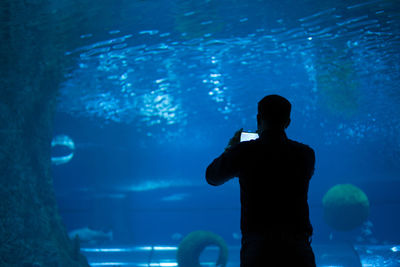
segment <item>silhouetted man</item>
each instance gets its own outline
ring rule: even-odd
[[[311,245],[312,227],[309,219],[308,194],[309,181],[314,171],[315,157],[313,149],[306,145],[288,139],[284,131],[289,125],[290,121],[291,103],[286,99],[277,95],[270,95],[263,98],[258,104],[257,122],[259,138],[252,141],[240,142],[241,129],[234,135],[224,153],[214,160],[208,167],[206,173],[206,179],[209,184],[217,186],[222,184],[234,177],[239,177],[240,188],[242,245],[240,254],[241,262],[241,267],[264,267],[268,266],[301,267],[315,266],[315,260]]]

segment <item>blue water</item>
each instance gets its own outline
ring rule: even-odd
[[[76,33],[77,47],[65,52],[65,57],[73,62],[61,86],[53,136],[62,134],[70,137],[75,144],[72,161],[53,167],[54,182],[61,215],[68,230],[90,227],[99,231],[113,231],[113,239],[104,241],[94,246],[177,246],[182,237],[194,230],[208,230],[220,234],[231,247],[240,247],[239,215],[240,211],[238,182],[234,180],[221,187],[209,187],[204,180],[205,167],[220,154],[235,131],[241,127],[250,132],[256,129],[256,104],[265,95],[275,93],[285,96],[293,103],[292,122],[286,134],[291,138],[306,143],[315,149],[317,158],[316,170],[310,184],[309,201],[315,244],[351,243],[357,246],[382,246],[386,249],[400,245],[399,191],[400,187],[400,7],[397,1],[380,0],[370,1],[306,1],[300,5],[292,1],[177,1],[125,1],[116,6],[99,3],[95,10],[116,15],[97,29],[78,28]],[[341,183],[351,183],[361,188],[367,195],[371,205],[369,218],[363,225],[349,232],[337,232],[323,221],[322,197],[330,187]],[[363,261],[364,266],[395,266],[385,262],[374,265]],[[379,249],[371,249],[366,255],[382,255]],[[68,151],[57,151],[57,156]]]

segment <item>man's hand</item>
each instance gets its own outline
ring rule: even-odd
[[[230,147],[235,145],[241,142],[240,141],[241,134],[243,130],[243,128],[242,128],[238,130],[230,140],[226,148],[225,147],[225,151],[229,149]]]

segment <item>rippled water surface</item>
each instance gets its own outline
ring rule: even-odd
[[[337,2],[316,6],[307,2],[293,10],[293,2],[269,4],[264,1],[254,1],[250,4],[241,1],[223,2],[205,1],[201,2],[179,1],[170,4],[164,3],[160,8],[145,1],[140,4],[130,6],[131,17],[139,16],[138,25],[129,24],[107,30],[85,31],[77,33],[85,45],[67,52],[66,57],[76,57],[76,65],[67,76],[60,98],[59,110],[76,116],[98,118],[104,123],[111,122],[135,124],[139,130],[148,135],[158,134],[177,135],[191,122],[202,122],[214,117],[210,124],[230,119],[253,128],[252,119],[255,113],[254,103],[266,93],[279,92],[294,100],[305,126],[318,124],[325,129],[326,142],[333,142],[331,135],[339,135],[356,139],[369,135],[399,133],[390,126],[398,123],[400,96],[399,91],[399,4],[395,1],[354,1],[346,5]]]

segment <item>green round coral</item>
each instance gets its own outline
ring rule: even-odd
[[[194,231],[189,234],[183,239],[179,245],[177,253],[177,261],[179,267],[200,267],[199,258],[202,252],[207,246],[214,245],[218,246],[220,250],[219,255],[216,266],[220,266],[225,267],[227,263],[228,255],[228,248],[225,242],[222,237],[218,235],[208,231]]]
[[[324,219],[327,224],[336,230],[343,231],[349,231],[358,227],[368,218],[369,212],[369,202],[365,193],[359,188],[350,184],[339,184],[330,188],[323,198]]]

